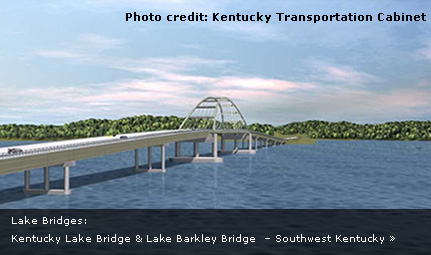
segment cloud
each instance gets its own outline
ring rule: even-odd
[[[428,44],[428,45],[418,50],[415,55],[416,55],[417,58],[422,59],[431,60],[431,43]]]
[[[249,122],[270,122],[276,124],[309,119],[365,121],[417,118],[429,114],[431,106],[427,99],[431,94],[425,90],[426,81],[408,89],[388,89],[384,91],[372,91],[372,84],[382,82],[381,78],[376,75],[366,72],[355,66],[339,64],[333,61],[313,60],[305,62],[307,73],[299,79],[282,79],[260,74],[252,74],[232,69],[242,64],[230,59],[214,59],[195,56],[184,56],[135,59],[124,57],[106,57],[104,52],[92,52],[88,49],[97,45],[106,50],[124,45],[125,41],[105,39],[98,36],[80,35],[75,41],[80,47],[38,51],[35,55],[53,58],[59,58],[79,64],[89,65],[130,72],[134,79],[121,79],[108,83],[81,85],[75,88],[68,86],[62,89],[48,88],[41,90],[24,90],[22,96],[27,99],[23,105],[19,105],[14,101],[9,101],[8,107],[17,113],[21,111],[26,116],[38,116],[37,121],[49,118],[64,122],[91,117],[116,118],[133,115],[144,114],[176,115],[183,116],[200,100],[207,96],[226,96],[236,101]],[[79,108],[71,114],[61,114]],[[44,115],[42,109],[49,109]]]
[[[359,72],[350,67],[346,67],[342,68],[343,67],[327,66],[321,66],[322,70],[327,73],[329,79],[350,83],[361,83],[369,81],[377,80],[377,77],[373,75],[363,72]]]
[[[240,77],[220,77],[215,83],[215,87],[220,88],[234,88],[246,90],[261,90],[265,91],[286,92],[301,89],[311,89],[315,88],[315,85],[310,83],[301,83],[276,79],[261,78],[255,77],[248,78]]]
[[[279,124],[291,121],[318,118],[332,120],[370,121],[380,119],[418,117],[429,112],[431,106],[427,99],[428,93],[423,93],[423,85],[406,90],[389,90],[385,92],[372,91],[368,89],[369,84],[382,81],[379,77],[350,66],[345,66],[321,60],[313,60],[306,62],[310,72],[300,81],[295,81],[237,72],[228,75],[224,73],[238,63],[228,59],[212,59],[190,56],[138,59],[105,57],[101,54],[87,55],[74,54],[57,54],[67,60],[71,58],[76,61],[75,55],[82,59],[81,64],[94,65],[131,72],[143,77],[132,79],[126,79],[108,83],[92,85],[74,89],[69,87],[66,91],[53,88],[41,91],[25,91],[35,98],[25,103],[47,102],[47,104],[34,107],[26,107],[27,111],[49,107],[48,102],[61,102],[62,106],[57,107],[49,114],[61,116],[61,111],[79,106],[84,109],[75,112],[80,116],[86,116],[86,109],[92,109],[91,117],[100,116],[113,118],[139,114],[158,114],[165,115],[174,114],[183,116],[201,99],[207,96],[228,96],[237,102],[249,122],[264,121]],[[205,68],[212,70],[211,75],[204,75]],[[84,37],[96,41],[104,41],[91,37]],[[45,54],[50,58],[57,55]],[[68,97],[64,98],[65,93]]]
[[[42,49],[33,51],[33,55],[36,56],[48,58],[63,59],[69,60],[75,63],[81,62],[86,63],[89,61],[93,62],[97,60],[100,53],[104,51],[120,47],[125,44],[124,40],[119,39],[110,37],[103,36],[95,34],[80,34],[74,41],[62,44],[58,49]]]
[[[279,26],[263,23],[264,24],[258,23],[241,22],[239,23],[231,22],[228,24],[224,23],[219,23],[211,22],[211,28],[216,30],[220,32],[225,32],[225,36],[243,39],[244,40],[256,42],[277,41],[288,41],[289,38],[286,32]]]
[[[205,47],[202,45],[190,43],[191,44],[185,44],[181,46],[185,48],[187,49],[194,50],[203,50]]]
[[[187,84],[184,84],[172,82],[168,82],[140,80],[131,80],[133,81],[123,82],[119,85],[121,89],[122,88],[127,89],[132,89],[138,91],[149,91],[163,93],[171,93],[171,94],[184,92],[185,91],[189,91],[193,90],[193,87]]]
[[[90,47],[94,49],[101,50],[99,51],[115,48],[124,45],[124,41],[120,39],[103,36],[96,34],[83,34],[78,36],[78,41],[82,42],[82,43],[86,44],[87,47]]]
[[[121,1],[113,0],[87,0],[87,8],[91,10],[95,9],[97,10],[101,8],[110,8],[114,9],[119,8],[129,8],[131,12],[135,11],[139,13],[145,14],[151,12],[159,14],[188,14],[193,11],[195,12],[210,13],[214,10],[220,9],[224,9],[229,1],[227,0],[210,1],[200,0],[156,0],[158,1],[150,0],[125,0]]]
[[[66,50],[38,50],[33,52],[33,54],[37,56],[49,58],[66,59],[76,59],[81,57],[81,55],[77,53],[68,51]]]
[[[422,83],[406,89],[400,89],[381,92],[368,90],[364,87],[352,87],[340,85],[330,89],[325,85],[318,83],[308,83],[253,76],[227,76],[209,77],[190,74],[173,73],[167,72],[155,73],[149,77],[81,86],[49,87],[37,89],[33,88],[25,88],[18,90],[10,89],[5,86],[0,86],[0,108],[8,108],[8,115],[20,116],[20,118],[3,118],[14,122],[61,123],[87,118],[115,118],[143,114],[184,116],[198,101],[207,96],[227,96],[235,101],[249,122],[268,122],[276,124],[308,119],[343,120],[364,122],[383,121],[418,118],[429,113],[431,108],[431,92]]]
[[[407,89],[400,89],[384,92],[375,92],[363,90],[361,91],[347,91],[326,96],[321,97],[318,102],[314,104],[322,110],[316,112],[326,119],[344,119],[363,122],[378,121],[386,121],[421,118],[425,114],[429,114],[431,106],[429,100],[431,93],[427,91],[416,88],[411,88]]]
[[[138,73],[158,73],[178,71],[188,71],[201,68],[204,66],[210,66],[213,68],[223,68],[229,64],[235,63],[234,61],[225,59],[206,59],[197,57],[189,56],[178,56],[180,57],[160,58],[132,59],[128,58],[116,59],[112,59],[108,62],[105,62],[105,64],[112,68]]]
[[[343,66],[335,65],[319,60],[312,60],[307,63],[314,68],[315,72],[314,78],[320,80],[332,82],[343,83],[349,85],[354,85],[359,86],[370,83],[381,82],[381,78],[375,75],[366,72],[360,71],[350,66]]]
[[[34,88],[24,88],[17,91],[6,89],[0,90],[0,107],[7,107],[11,111],[23,116],[23,121],[30,116],[39,122],[50,119],[56,124],[91,117],[116,118],[133,115],[144,114],[159,114],[164,115],[175,114],[181,116],[185,115],[198,101],[207,96],[226,96],[241,100],[257,100],[261,102],[284,96],[286,92],[304,89],[312,89],[313,85],[306,83],[297,83],[290,81],[248,75],[236,76],[225,76],[221,75],[213,77],[193,74],[188,72],[202,66],[229,66],[230,61],[180,57],[178,58],[142,60],[140,70],[133,69],[129,71],[147,75],[143,78],[119,80],[114,82],[73,86],[56,87]],[[148,68],[149,63],[156,64],[157,69]],[[180,68],[175,68],[173,63],[183,63]]]
[[[195,76],[191,77],[175,75],[175,72],[184,71],[192,71],[207,66],[211,67],[213,71],[221,70],[223,71],[227,65],[235,63],[235,61],[227,59],[210,59],[193,56],[181,56],[166,58],[150,58],[138,59],[123,57],[109,57],[103,52],[121,46],[125,44],[124,40],[92,34],[84,34],[79,36],[73,43],[62,45],[57,49],[42,49],[33,51],[33,56],[48,58],[61,59],[75,64],[96,66],[101,67],[115,69],[134,73],[161,76],[169,80],[177,80],[181,79],[184,81],[190,80],[196,82],[201,78],[205,81],[206,77],[199,77]]]

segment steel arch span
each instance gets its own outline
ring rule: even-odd
[[[247,124],[245,119],[239,109],[232,100],[226,97],[207,97],[199,102],[189,113],[181,125],[179,129],[202,129],[223,130],[243,130],[247,129]]]

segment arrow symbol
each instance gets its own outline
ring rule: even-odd
[[[390,241],[394,241],[395,239],[395,237],[394,236],[390,236]]]

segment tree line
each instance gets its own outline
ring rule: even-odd
[[[176,116],[163,116],[141,115],[114,120],[102,119],[91,119],[74,122],[62,125],[20,125],[12,124],[0,125],[0,139],[8,139],[45,140],[82,138],[140,132],[162,130],[170,130],[179,128],[184,119]],[[312,138],[319,139],[347,139],[390,140],[431,140],[431,121],[403,121],[389,122],[381,124],[357,124],[345,121],[337,122],[331,122],[315,120],[300,122],[294,122],[279,126],[255,123],[248,126],[248,129],[272,135],[276,133],[283,135],[305,134]],[[212,122],[208,120],[193,120],[192,128],[212,128]],[[233,123],[232,128],[243,128],[241,127],[236,127]]]
[[[355,139],[378,140],[431,140],[431,121],[402,121],[388,122],[380,124],[357,124],[345,121],[337,122],[332,122],[312,120],[313,121],[295,122],[280,126],[275,129],[282,134],[307,134],[309,137],[317,139]]]

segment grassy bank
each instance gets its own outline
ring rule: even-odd
[[[287,143],[290,144],[316,144],[314,143],[318,140],[310,138],[308,135],[304,134],[296,134],[284,135],[277,132],[275,132],[274,135],[278,137],[285,138],[297,137],[298,139],[291,140]]]

